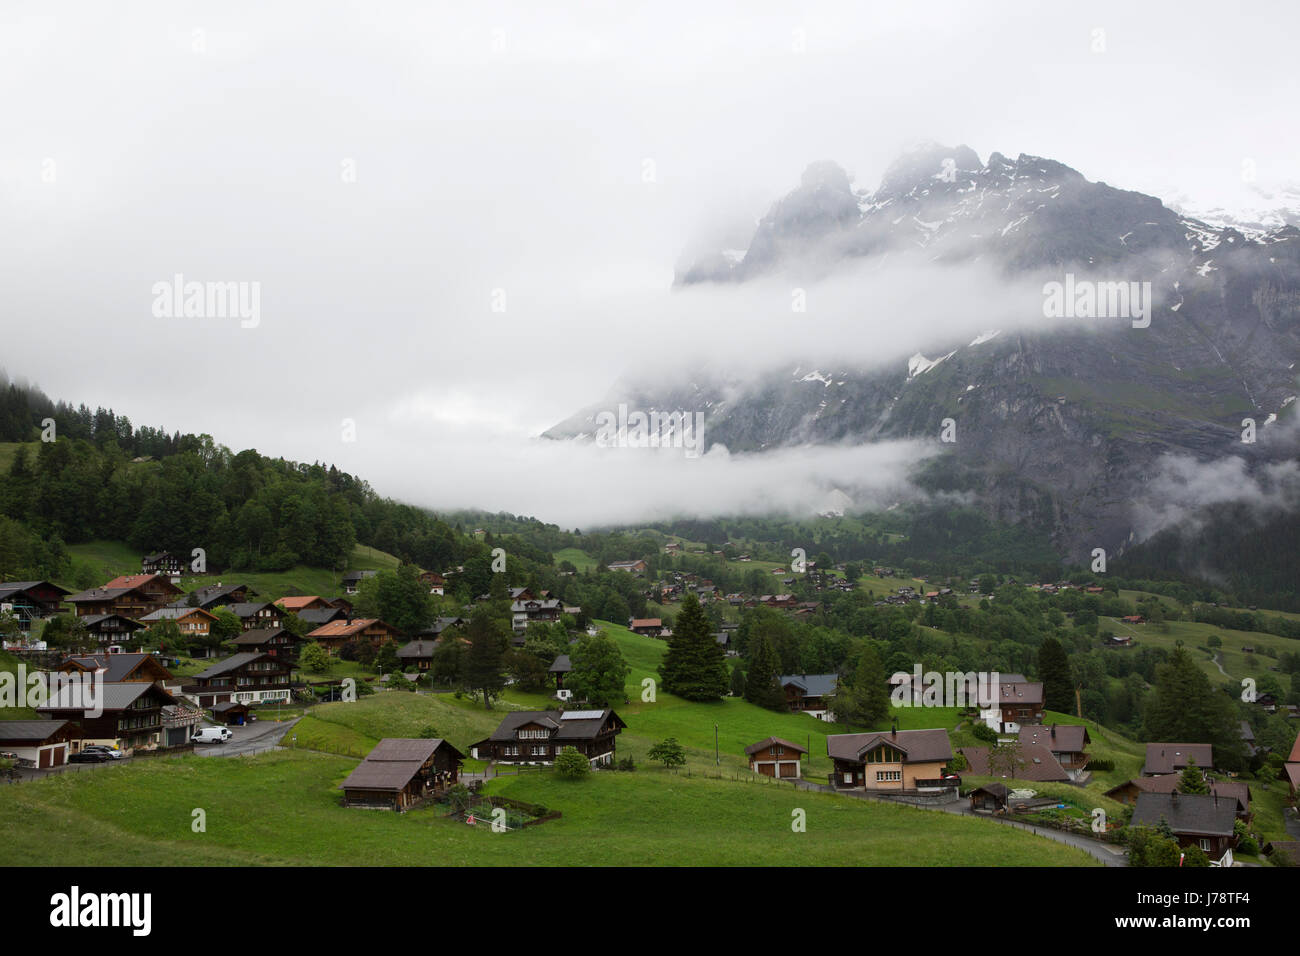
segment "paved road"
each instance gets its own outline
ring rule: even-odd
[[[274,748],[296,723],[298,718],[281,722],[270,720],[261,720],[242,726],[230,727],[234,735],[229,741],[219,744],[195,743],[195,753],[201,756],[219,756],[226,757],[258,753]]]

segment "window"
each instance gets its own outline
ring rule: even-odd
[[[772,747],[773,756],[780,756],[784,754],[784,747],[779,745]]]
[[[519,756],[519,746],[509,745],[503,748],[506,756]]]
[[[876,776],[877,782],[890,782],[901,781],[901,771],[877,771]]]
[[[1206,838],[1202,838],[1199,842],[1201,849],[1207,853],[1211,851],[1211,841]]]

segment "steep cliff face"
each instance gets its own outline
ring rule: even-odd
[[[786,268],[829,274],[849,260],[886,256],[892,251],[919,250],[936,263],[993,262],[1009,277],[1122,276],[1151,280],[1154,302],[1147,328],[1122,320],[1089,327],[1049,322],[1031,332],[995,329],[882,368],[810,367],[791,355],[790,370],[749,381],[723,380],[701,370],[689,385],[665,389],[628,386],[546,432],[553,439],[592,435],[595,409],[626,401],[630,407],[703,409],[708,414],[707,442],[746,452],[807,443],[869,442],[899,437],[938,440],[947,418],[957,440],[939,444],[945,456],[925,469],[924,482],[973,492],[992,517],[1050,528],[1061,550],[1079,557],[1094,547],[1120,550],[1132,539],[1134,502],[1142,497],[1162,454],[1180,452],[1204,461],[1231,453],[1258,461],[1296,453],[1283,442],[1241,443],[1242,420],[1293,416],[1300,354],[1300,230],[1288,225],[1268,231],[1244,232],[1183,217],[1152,197],[1092,182],[1060,163],[1027,155],[1011,160],[995,153],[983,164],[970,149],[929,146],[899,159],[873,194],[854,193],[847,175],[833,163],[816,163],[759,223],[744,258],[713,256],[678,272],[677,285],[742,283]]]

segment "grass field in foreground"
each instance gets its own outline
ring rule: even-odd
[[[693,865],[825,866],[830,865],[1095,865],[1084,852],[988,821],[772,785],[713,780],[645,769],[632,773],[601,772],[579,782],[564,781],[545,771],[492,780],[489,791],[562,811],[563,818],[515,833],[499,834],[446,819],[429,808],[405,814],[343,808],[337,786],[356,763],[340,757],[282,751],[240,758],[161,758],[0,788],[0,865]],[[206,813],[206,833],[192,833],[193,810]],[[792,812],[806,812],[806,833],[792,832]]]

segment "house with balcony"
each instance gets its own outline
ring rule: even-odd
[[[552,764],[557,755],[567,747],[573,747],[594,765],[607,765],[614,762],[616,737],[627,725],[609,708],[601,710],[571,711],[521,711],[506,715],[494,733],[471,747],[471,756],[477,759],[516,764]]]
[[[32,622],[58,613],[62,602],[72,592],[50,581],[12,581],[0,583],[0,608],[6,609],[17,620],[21,630],[28,631]]]
[[[62,685],[54,688],[46,704],[35,709],[42,716],[70,722],[69,740],[74,754],[88,744],[101,744],[118,748],[129,754],[137,749],[152,750],[166,745],[163,738],[163,708],[178,703],[160,684],[141,680],[113,683],[97,681],[90,686]]]
[[[187,639],[210,637],[212,624],[218,621],[216,615],[199,607],[176,607],[168,606],[152,612],[140,618],[141,623],[151,626],[170,620],[175,622],[182,636]]]
[[[88,636],[97,644],[102,646],[123,645],[131,641],[135,633],[146,628],[145,624],[118,614],[96,614],[78,618],[86,628]]]
[[[1018,675],[1000,675],[997,701],[989,707],[980,709],[979,716],[990,728],[1000,733],[1018,734],[1022,725],[1042,724],[1045,714],[1044,685],[1040,682],[1028,682]]]
[[[1203,771],[1213,770],[1213,748],[1211,744],[1190,743],[1146,743],[1144,765],[1141,772],[1143,776],[1157,776],[1169,774],[1179,774],[1193,762]]]
[[[1232,851],[1236,846],[1235,824],[1236,820],[1236,801],[1214,795],[1182,794],[1175,790],[1168,793],[1145,792],[1138,795],[1129,827],[1157,827],[1162,820],[1168,824],[1181,849],[1197,845],[1217,865],[1232,865]]]
[[[377,649],[381,644],[398,641],[401,636],[397,629],[378,619],[353,619],[349,620],[336,620],[310,631],[306,636],[307,642],[316,642],[326,649],[329,654],[334,655],[345,644],[356,642],[367,642]]]
[[[201,707],[208,709],[227,701],[252,705],[257,704],[289,701],[291,697],[291,668],[284,658],[265,653],[252,651],[238,653],[213,665],[195,676],[192,683],[184,688],[185,695]]]
[[[794,712],[802,712],[822,720],[833,722],[834,716],[828,709],[829,698],[835,693],[838,681],[838,674],[822,674],[780,675],[778,682],[784,692],[789,709]]]
[[[1018,737],[1022,746],[1033,746],[1040,745],[1046,748],[1072,780],[1077,780],[1085,773],[1089,758],[1084,749],[1091,741],[1087,728],[1081,725],[1054,725],[1026,725],[1019,728]]]
[[[280,627],[269,627],[247,631],[225,643],[235,648],[236,652],[256,652],[280,658],[290,663],[296,661],[299,647],[303,640]]]

